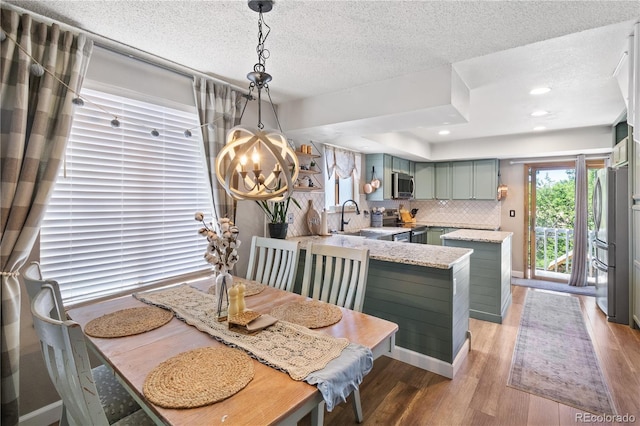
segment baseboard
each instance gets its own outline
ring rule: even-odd
[[[35,426],[50,425],[60,421],[62,410],[62,401],[60,400],[31,412],[19,417],[19,426]]]
[[[469,314],[470,318],[501,324],[503,317],[502,315],[494,314],[476,310],[470,309]]]
[[[524,278],[524,272],[520,271],[518,271],[512,270],[511,276],[517,278]]]
[[[425,370],[441,375],[450,379],[454,377],[466,357],[469,350],[470,341],[466,338],[465,342],[455,358],[453,363],[449,363],[411,350],[396,346],[391,356],[395,359]]]

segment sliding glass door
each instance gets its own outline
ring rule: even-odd
[[[528,278],[562,282],[568,282],[573,264],[575,208],[575,162],[557,162],[528,164],[528,197],[526,197],[528,217],[526,218],[528,239],[528,246],[526,264],[528,264]],[[590,257],[592,250],[593,228],[592,199],[596,170],[603,167],[603,160],[587,162],[588,172],[588,226],[589,230],[587,256]],[[589,258],[588,279],[592,279]]]

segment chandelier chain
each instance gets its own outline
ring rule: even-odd
[[[254,72],[265,72],[266,59],[268,59],[270,55],[269,50],[265,48],[265,43],[271,30],[264,20],[262,10],[262,6],[260,6],[259,18],[258,23],[258,43],[256,49],[257,54],[258,58],[258,62],[254,66]],[[266,33],[263,33],[263,24],[267,29]]]

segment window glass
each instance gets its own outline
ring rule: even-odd
[[[212,201],[203,154],[200,132],[196,129],[188,139],[183,131],[199,127],[195,107],[169,107],[120,96],[110,87],[108,92],[83,88],[84,107],[76,109],[64,166],[60,171],[41,229],[41,263],[44,275],[60,283],[63,299],[72,302],[104,296],[196,272],[210,270],[203,258],[206,242],[197,232],[199,227],[193,216],[196,211],[205,212],[207,218],[212,218]],[[105,110],[118,116],[122,126],[113,129]],[[160,133],[156,138],[151,135],[152,128]]]

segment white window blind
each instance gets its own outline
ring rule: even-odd
[[[199,224],[193,219],[196,211],[204,212],[211,218],[212,200],[203,157],[200,132],[194,130],[191,138],[184,137],[183,130],[199,126],[195,109],[188,111],[151,104],[99,91],[84,89],[81,96],[90,101],[76,111],[66,155],[66,167],[61,168],[41,229],[41,263],[44,276],[59,281],[64,301],[72,302],[86,300],[136,288],[143,285],[210,269],[203,258],[207,241],[198,234]],[[112,128],[108,122],[112,119],[94,105],[98,105],[118,116],[121,123],[120,128]],[[150,130],[156,128],[160,137],[151,137]]]

